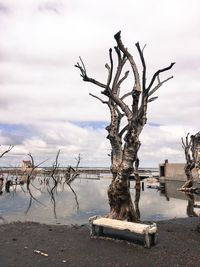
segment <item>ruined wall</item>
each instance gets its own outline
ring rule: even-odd
[[[165,165],[165,175],[166,179],[172,180],[185,181],[187,180],[186,177],[184,169],[185,164],[183,163],[168,163],[166,164]]]
[[[163,168],[164,168],[164,174],[163,171],[161,176],[161,170],[160,173],[160,177],[164,177],[165,180],[183,181],[184,181],[188,180],[185,174],[184,167],[185,167],[185,163],[164,163],[159,165],[160,169]],[[197,169],[194,169],[192,172],[195,181],[199,180],[198,179],[198,176]]]

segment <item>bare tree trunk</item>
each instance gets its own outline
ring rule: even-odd
[[[133,204],[130,192],[130,182],[129,178],[133,171],[135,176],[136,182],[136,190],[140,190],[140,178],[138,172],[139,160],[137,157],[137,150],[134,148],[136,143],[132,142],[124,151],[124,156],[120,165],[116,169],[116,164],[112,166],[111,170],[113,174],[113,178],[108,190],[108,197],[111,210],[110,211],[109,218],[131,221],[138,221],[139,217]],[[137,141],[137,145],[139,149],[139,146]],[[135,164],[135,168],[133,167]]]
[[[110,208],[110,212],[109,217],[115,219],[131,221],[136,221],[137,217],[135,211],[132,201],[130,193],[130,186],[129,177],[132,172],[131,167],[130,169],[126,169],[122,168],[118,170],[117,175],[113,174],[114,178],[113,178],[108,190],[108,196]]]

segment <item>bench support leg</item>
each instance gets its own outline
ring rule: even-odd
[[[98,216],[94,216],[90,218],[89,221],[89,225],[90,235],[91,237],[96,235],[95,225],[93,223],[94,220],[97,219]]]
[[[103,227],[101,226],[98,227],[93,224],[92,223],[89,225],[90,231],[90,236],[95,236],[95,235],[99,236],[103,235]],[[96,228],[96,226],[97,227],[97,231]]]
[[[155,246],[158,242],[158,233],[155,233],[151,234],[151,244]]]
[[[101,226],[99,226],[98,231],[98,236],[104,235],[103,234],[103,227]]]
[[[90,227],[90,235],[91,237],[96,235],[95,225],[91,224]]]
[[[144,244],[145,242],[145,247],[148,248],[152,247],[151,246],[151,238],[149,234],[147,233],[145,233],[144,236],[144,242],[145,240]]]
[[[158,235],[157,233],[149,234],[148,232],[144,234],[145,246],[145,247],[150,248],[152,244],[153,246],[156,245],[158,242]]]

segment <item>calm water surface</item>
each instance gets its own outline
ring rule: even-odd
[[[71,183],[71,188],[66,184],[59,184],[54,192],[54,202],[50,193],[52,186],[48,188],[45,184],[41,182],[41,179],[36,177],[30,187],[34,199],[30,200],[30,196],[26,188],[26,183],[22,186],[11,187],[10,193],[3,192],[0,196],[0,223],[3,223],[17,221],[34,221],[42,223],[55,224],[83,224],[88,222],[88,218],[94,215],[104,215],[108,213],[109,209],[107,198],[107,189],[111,180],[107,178],[102,178],[95,180],[78,177]],[[169,219],[177,217],[185,217],[194,215],[199,213],[199,209],[194,207],[195,204],[200,204],[200,197],[199,198],[193,196],[189,197],[182,193],[177,191],[176,189],[181,186],[181,183],[175,182],[170,182],[166,184],[166,191],[163,195],[159,190],[148,188],[148,183],[144,181],[144,191],[141,192],[139,206],[141,220],[148,220],[153,221]],[[135,197],[134,181],[131,181],[131,191],[133,202]]]

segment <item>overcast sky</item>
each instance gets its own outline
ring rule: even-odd
[[[89,75],[105,83],[108,74],[104,66],[108,59],[108,49],[115,46],[114,34],[120,30],[123,41],[140,65],[135,44],[138,40],[143,47],[146,43],[145,54],[149,78],[158,69],[166,66],[175,61],[177,65],[163,77],[175,76],[158,91],[158,100],[149,104],[148,117],[148,123],[145,127],[141,137],[142,146],[140,152],[141,166],[156,166],[166,158],[173,162],[184,162],[180,139],[189,132],[193,134],[200,130],[199,116],[200,112],[200,2],[196,0],[139,0],[110,1],[74,0],[0,0],[0,144],[5,145],[11,144],[16,146],[8,156],[1,160],[1,165],[19,165],[22,159],[27,158],[26,153],[31,152],[37,162],[48,158],[47,165],[51,165],[58,149],[61,149],[60,165],[76,164],[75,158],[80,152],[83,166],[110,166],[110,160],[107,154],[111,152],[104,128],[109,123],[109,114],[106,106],[89,96],[89,92],[96,94],[100,93],[100,89],[94,85],[83,82],[78,71],[74,66],[80,56],[84,59]]]

